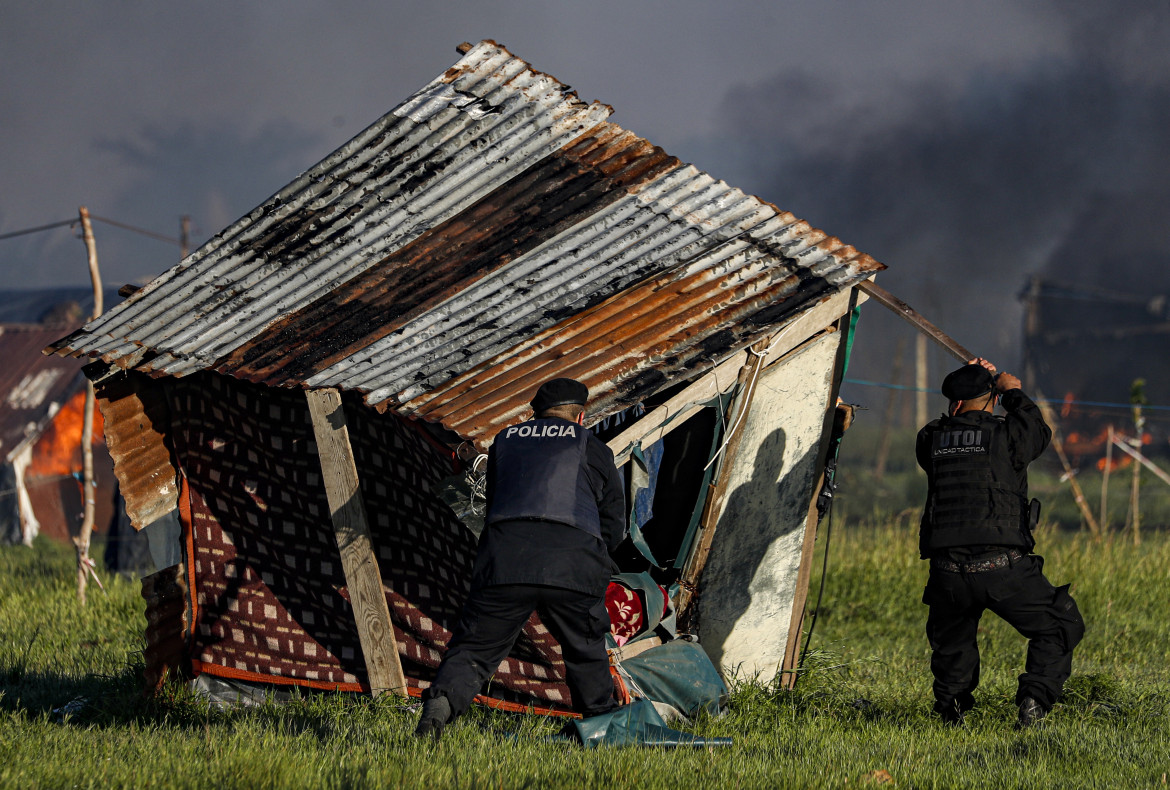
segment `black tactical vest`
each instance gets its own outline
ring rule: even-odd
[[[922,523],[923,547],[927,552],[959,546],[976,546],[983,545],[1032,547],[1026,489],[1020,491],[1021,477],[1013,467],[1008,451],[1006,430],[1002,419],[957,415],[942,418],[930,427],[930,489]]]
[[[570,525],[601,539],[600,520],[596,499],[588,480],[586,453],[589,432],[584,427],[560,418],[532,420],[503,430],[494,438],[493,449],[495,469],[491,505],[484,520],[488,524],[509,520],[546,520]]]

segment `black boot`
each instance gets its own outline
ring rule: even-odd
[[[1018,720],[1016,726],[1017,729],[1024,729],[1032,726],[1045,717],[1048,712],[1035,698],[1029,696],[1020,701],[1019,706]]]
[[[944,723],[952,726],[959,727],[963,727],[965,713],[958,700],[952,700],[948,703],[935,702],[934,711],[938,713]]]
[[[415,737],[432,737],[437,741],[441,736],[442,731],[452,718],[452,712],[450,704],[446,697],[441,696],[424,700],[422,714],[414,732]]]

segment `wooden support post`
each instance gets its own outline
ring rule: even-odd
[[[729,410],[729,427],[699,523],[699,532],[682,571],[676,608],[681,622],[686,623],[691,614],[689,608],[710,552],[729,477],[740,443],[743,423],[747,418],[755,390],[755,384],[765,364],[769,340],[765,339],[754,345],[746,363],[739,372],[736,392]]]
[[[329,506],[372,694],[376,696],[388,691],[406,696],[407,690],[379,568],[373,549],[340,394],[334,389],[306,391]]]
[[[75,542],[78,562],[78,597],[81,604],[85,605],[88,576],[92,573],[97,579],[89,553],[95,518],[96,506],[94,497],[93,430],[96,398],[93,383],[87,379],[84,404],[81,442],[83,473],[82,486],[83,516],[79,535]],[[91,322],[103,313],[104,297],[93,230],[87,207],[81,206],[79,212],[93,292],[94,307],[90,318]]]
[[[1064,450],[1058,423],[1054,413],[1041,392],[1037,391],[1037,401],[1043,416],[1052,431],[1052,445],[1067,477],[1079,510],[1092,535],[1099,539],[1101,535],[1099,525],[1087,503],[1087,499],[1084,494]]]
[[[1024,338],[1023,383],[1026,391],[1035,391],[1037,378],[1036,373],[1035,350],[1037,346],[1040,332],[1039,297],[1042,286],[1040,277],[1035,275],[1030,278],[1028,288],[1023,298],[1024,306]]]
[[[180,219],[180,260],[184,259],[188,256],[189,252],[190,217],[184,214]]]
[[[1141,464],[1135,461],[1132,465],[1131,490],[1130,501],[1130,516],[1129,520],[1132,528],[1133,545],[1140,545],[1140,476]]]
[[[817,506],[820,493],[826,482],[826,472],[830,454],[834,452],[832,439],[841,384],[845,373],[846,344],[843,340],[839,347],[834,367],[833,380],[821,434],[824,438],[818,451],[817,466],[821,471],[813,488],[805,521],[805,529],[785,652],[781,668],[781,684],[789,690],[795,688],[800,658],[800,644],[806,612],[811,574],[820,519],[820,513]],[[846,431],[850,423],[845,422],[841,428]],[[826,542],[825,551],[830,549]]]
[[[1129,441],[1135,452],[1132,474],[1131,491],[1131,517],[1133,533],[1133,542],[1135,546],[1140,545],[1140,486],[1141,464],[1137,462],[1137,454],[1141,449],[1144,430],[1144,417],[1142,413],[1142,404],[1145,399],[1141,386],[1145,383],[1140,379],[1141,385],[1136,381],[1131,395],[1132,409],[1134,421],[1134,437]]]
[[[1102,474],[1100,514],[1100,525],[1103,532],[1108,531],[1109,527],[1108,514],[1108,488],[1112,465],[1114,434],[1114,430],[1111,423],[1108,428],[1106,450],[1105,465]]]
[[[963,362],[976,358],[974,354],[950,337],[907,304],[869,279],[858,283],[857,288],[883,305],[908,322],[920,332],[928,336],[957,359]]]
[[[790,690],[794,688],[797,680],[796,672],[800,658],[800,645],[806,613],[812,564],[814,558],[819,519],[817,507],[817,498],[825,480],[823,471],[814,487],[808,511],[796,586],[785,654],[782,665],[781,685]]]

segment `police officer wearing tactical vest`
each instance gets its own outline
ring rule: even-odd
[[[965,712],[974,706],[973,692],[979,683],[978,625],[984,610],[990,609],[1029,639],[1025,671],[1019,678],[1016,700],[1019,727],[1029,726],[1045,716],[1058,699],[1071,670],[1072,650],[1083,636],[1084,624],[1067,586],[1055,587],[1042,575],[1043,558],[1031,553],[1039,503],[1027,497],[1027,466],[1046,449],[1052,434],[1035,403],[1022,392],[1020,379],[1003,372],[996,377],[994,365],[980,358],[946,376],[941,389],[950,402],[949,414],[931,422],[919,432],[916,445],[917,463],[927,472],[929,489],[920,529],[920,554],[931,563],[923,601],[929,608],[926,630],[932,652],[934,709],[947,723],[962,724]],[[1006,416],[993,416],[996,400],[1001,399]]]
[[[485,527],[479,543],[469,598],[432,686],[424,694],[424,706],[415,735],[438,737],[445,725],[464,712],[510,650],[534,609],[560,644],[574,710],[588,717],[616,708],[605,640],[611,626],[603,598],[613,567],[609,552],[617,548],[626,535],[624,489],[610,449],[582,425],[589,389],[573,379],[558,378],[541,385],[532,402],[535,419],[502,430],[494,439],[488,456]]]

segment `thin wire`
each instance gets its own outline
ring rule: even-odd
[[[0,234],[0,240],[11,238],[44,231],[77,223],[80,219],[70,219],[41,226]]]
[[[121,222],[91,214],[91,219],[95,220],[126,230],[131,231],[152,238],[173,244],[177,246],[182,246],[181,240],[170,237]]]
[[[729,430],[725,433],[725,437],[719,448],[704,467],[704,471],[710,468],[721,455],[728,445],[746,414],[747,408],[739,409],[736,420]],[[748,383],[747,389],[743,396],[745,402],[750,398],[763,367],[762,360],[766,357],[767,349],[762,353],[758,354],[749,348],[748,352],[759,357],[753,369],[753,374]]]
[[[91,219],[116,227],[179,246],[183,246],[181,240],[125,223],[91,214]],[[70,219],[35,227],[0,234],[0,240],[26,235],[66,226],[72,226],[78,223],[80,219]]]

